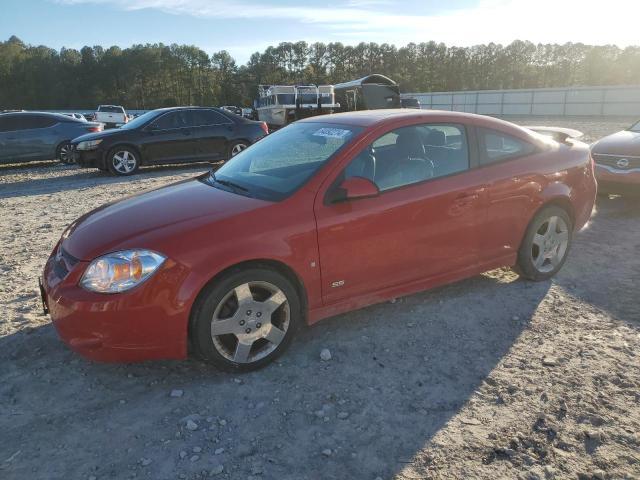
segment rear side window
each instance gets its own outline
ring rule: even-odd
[[[37,115],[14,115],[8,117],[0,118],[0,131],[12,131],[36,129],[43,128],[47,128],[59,123],[58,119],[52,117]]]
[[[100,106],[98,110],[99,112],[114,113],[124,113],[124,109],[123,107],[111,106]]]
[[[192,126],[190,125],[189,112],[186,110],[182,110],[178,111],[170,112],[163,115],[152,124],[153,127],[160,130],[165,130],[181,128]]]
[[[536,149],[535,145],[505,133],[489,129],[480,128],[479,131],[481,142],[481,152],[480,165],[486,165],[505,160],[525,156],[534,153]]]
[[[211,125],[228,124],[232,123],[227,117],[220,113],[216,111],[212,110],[191,110],[192,120],[192,126],[202,126]]]
[[[448,124],[422,124],[396,129],[381,136],[354,158],[344,172],[346,178],[357,176],[367,178],[376,184],[381,191],[389,190],[435,178],[443,177],[468,170],[469,166],[468,146],[465,129],[462,125]]]

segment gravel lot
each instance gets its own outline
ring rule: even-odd
[[[0,479],[210,478],[273,479],[581,478],[640,478],[640,219],[640,202],[620,198],[600,199],[589,227],[577,235],[567,265],[553,281],[534,284],[518,280],[509,270],[493,271],[459,283],[330,319],[303,331],[277,364],[241,377],[224,374],[196,361],[109,365],[87,362],[65,348],[40,308],[36,280],[51,249],[66,225],[88,210],[106,202],[192,176],[208,166],[150,168],[130,179],[118,179],[93,171],[44,163],[23,167],[0,167],[0,306]],[[569,125],[587,132],[589,141],[628,125],[630,121],[517,120],[522,123]],[[331,350],[330,361],[319,358],[324,348]]]

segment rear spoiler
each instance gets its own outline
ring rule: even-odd
[[[583,132],[574,129],[558,127],[538,126],[524,126],[523,128],[528,129],[540,134],[548,136],[559,142],[564,143],[568,143],[567,139],[576,139],[580,138],[584,135]]]

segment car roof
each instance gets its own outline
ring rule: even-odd
[[[510,122],[493,117],[463,112],[421,109],[380,109],[376,110],[366,110],[331,114],[305,118],[298,122],[323,122],[365,127],[379,126],[410,118],[427,123],[442,121],[450,123],[457,120],[463,123],[471,123],[489,128],[512,131],[528,137],[532,136],[530,131]]]
[[[10,116],[26,116],[33,115],[46,116],[66,120],[64,121],[73,120],[73,119],[64,114],[51,112],[31,111],[20,111],[16,112],[6,112],[1,115]]]

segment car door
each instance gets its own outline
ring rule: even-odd
[[[193,128],[190,118],[189,110],[176,110],[164,114],[144,128],[144,135],[141,141],[141,145],[145,161],[152,163],[160,163],[179,162],[191,159],[195,156],[196,146],[196,141],[193,134]]]
[[[18,147],[17,149],[19,132],[17,128],[18,124],[16,115],[8,114],[2,114],[0,117],[0,161],[7,163],[17,159],[18,155]]]
[[[20,143],[21,158],[32,160],[40,159],[47,160],[55,159],[57,146],[62,140],[60,136],[60,121],[55,116],[34,114],[25,116],[25,128],[22,132]]]
[[[54,127],[58,123],[54,117],[46,115],[32,114],[18,114],[15,118],[15,128],[8,136],[14,152],[14,158],[21,160],[49,160],[55,158],[56,142],[58,138]]]
[[[318,196],[315,206],[324,302],[329,303],[426,278],[435,278],[477,266],[479,257],[478,229],[485,215],[483,189],[480,176],[470,168],[472,159],[466,127],[459,125],[427,125],[423,124],[397,129],[384,134],[360,152],[332,182],[326,193]],[[331,189],[348,176],[363,176],[373,181],[380,190],[379,196],[335,203],[329,201]]]
[[[196,149],[195,158],[205,160],[213,160],[226,157],[228,141],[233,132],[234,123],[223,114],[212,109],[195,109],[191,110],[194,128],[194,136],[196,140]]]

